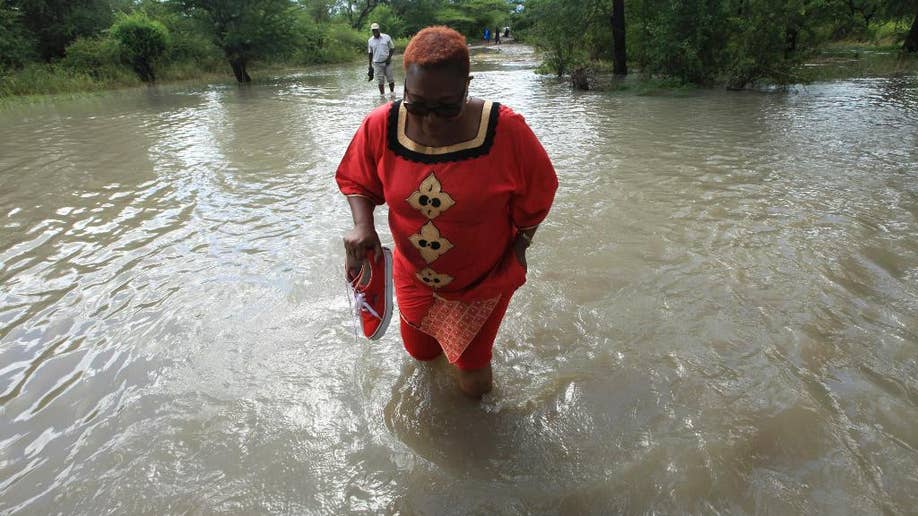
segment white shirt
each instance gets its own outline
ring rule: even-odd
[[[395,47],[390,36],[384,33],[381,33],[379,38],[371,36],[368,41],[368,53],[372,53],[374,62],[379,63],[385,62],[390,56]]]

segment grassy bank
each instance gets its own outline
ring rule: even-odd
[[[43,96],[79,96],[105,91],[142,87],[146,86],[128,66],[111,64],[80,69],[63,63],[48,64],[42,63],[32,63],[19,70],[0,75],[0,106],[16,102],[29,102],[40,101]],[[365,40],[350,41],[348,46],[336,45],[332,49],[287,62],[267,63],[255,63],[249,71],[257,84],[260,77],[299,70],[315,65],[356,62],[364,60],[363,47]],[[167,65],[158,70],[157,84],[169,84],[185,82],[208,82],[233,81],[232,72],[228,62],[214,58],[196,62],[184,62]],[[395,40],[396,47],[400,53],[408,43],[407,37]]]
[[[131,60],[126,50],[107,33],[98,37],[79,38],[68,46],[65,55],[51,63],[39,62],[26,62],[21,67],[4,70],[0,60],[0,103],[9,102],[11,98],[33,98],[44,95],[77,95],[109,90],[139,87],[145,84],[131,66]],[[249,74],[257,81],[260,74],[280,70],[301,69],[309,65],[351,62],[365,56],[367,35],[341,23],[333,23],[322,27],[310,26],[311,30],[293,50],[266,60],[254,60],[249,66]],[[218,81],[233,78],[232,70],[219,48],[206,38],[194,33],[173,35],[171,46],[166,53],[158,59],[154,67],[157,83],[166,84],[183,81]],[[403,49],[407,41],[396,40],[396,44]]]
[[[129,67],[110,65],[95,69],[90,72],[72,68],[60,63],[53,64],[31,63],[23,68],[0,76],[0,102],[7,102],[18,97],[35,97],[45,95],[80,94],[137,87],[146,85]],[[199,63],[189,62],[168,65],[157,71],[157,84],[166,84],[185,81],[209,81],[232,80],[233,76],[229,64],[220,60]],[[352,62],[360,58],[357,52],[351,52],[334,59],[311,63],[288,62],[270,63],[255,63],[249,70],[257,82],[259,75],[280,71],[298,69],[312,65],[333,62]]]
[[[4,96],[0,96],[0,110],[11,109],[21,105],[49,103],[65,100],[106,96],[123,92],[128,93],[153,86],[160,87],[174,87],[216,85],[238,85],[228,65],[225,69],[211,70],[194,70],[184,74],[178,73],[171,74],[151,85],[129,77],[122,81],[96,81],[89,77],[79,77],[63,78],[59,75],[54,76],[52,80],[61,82],[48,84],[43,92]],[[301,65],[293,65],[285,63],[258,64],[249,70],[253,77],[251,84],[255,85],[275,81],[278,76],[291,75],[323,64]]]

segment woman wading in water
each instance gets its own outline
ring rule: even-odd
[[[377,339],[385,332],[391,312],[391,269],[401,317],[400,328],[405,348],[413,358],[424,361],[436,359],[442,352],[458,369],[459,389],[475,399],[492,389],[491,359],[493,342],[513,293],[526,281],[526,253],[540,224],[547,215],[557,187],[557,177],[548,156],[522,116],[495,102],[468,97],[470,63],[465,37],[447,27],[427,27],[413,38],[404,52],[405,86],[403,99],[377,108],[361,124],[339,166],[335,177],[342,193],[347,196],[355,226],[344,237],[348,276],[367,337]],[[385,203],[389,205],[389,223],[395,244],[394,256],[382,246],[374,226],[373,207]]]

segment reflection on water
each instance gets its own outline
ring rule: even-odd
[[[381,102],[355,66],[319,68],[257,86],[164,87],[8,109],[0,122],[0,513],[96,512],[466,513],[908,513],[918,506],[918,167],[918,76],[814,84],[781,94],[698,92],[687,96],[580,93],[531,72],[535,59],[525,48],[508,46],[475,56],[472,94],[504,102],[526,116],[555,161],[561,183],[555,207],[531,252],[530,281],[514,298],[495,350],[496,391],[478,405],[459,396],[446,363],[418,364],[406,357],[394,328],[380,343],[355,342],[340,273],[340,238],[350,217],[331,177],[346,144],[364,115]]]

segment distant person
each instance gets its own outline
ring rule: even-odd
[[[495,44],[500,45],[501,43],[501,36],[500,31],[499,29],[495,29],[494,36],[494,40]]]
[[[551,208],[558,181],[547,153],[521,115],[495,102],[469,96],[470,58],[465,36],[443,26],[425,28],[412,38],[404,53],[404,98],[377,108],[364,119],[337,168],[336,179],[341,193],[347,196],[354,227],[345,234],[346,274],[365,335],[373,341],[382,337],[392,316],[392,284],[398,301],[402,342],[409,355],[426,362],[443,355],[456,367],[460,391],[475,399],[492,389],[492,346],[513,293],[526,281],[527,253],[537,229]],[[394,255],[381,245],[375,226],[374,207],[388,204],[388,220],[395,246]]]
[[[389,34],[381,33],[379,23],[371,23],[372,36],[368,40],[368,52],[369,66],[368,75],[371,81],[375,75],[377,82],[380,95],[385,95],[385,82],[388,81],[390,93],[394,94],[394,89],[395,83],[391,63],[392,56],[395,49],[394,44]]]
[[[504,28],[504,32],[503,37],[505,38],[509,38],[510,36],[510,27],[508,26]]]
[[[485,28],[484,31],[483,40],[488,43],[490,43],[491,34],[489,28]]]

